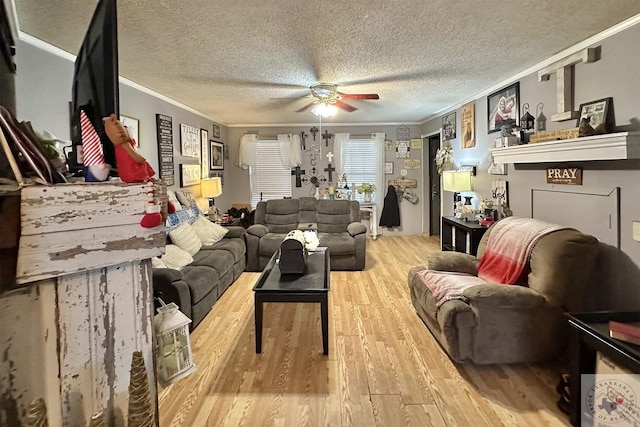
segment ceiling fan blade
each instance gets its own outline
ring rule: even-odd
[[[337,107],[342,109],[348,112],[352,112],[358,109],[340,100],[337,100],[334,105]]]
[[[342,99],[347,100],[378,100],[380,95],[376,94],[346,94],[339,92],[338,93]]]
[[[303,107],[295,111],[297,112],[301,112],[305,111],[313,105],[316,104],[313,102],[311,102],[309,103]]]

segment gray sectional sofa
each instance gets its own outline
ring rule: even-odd
[[[259,202],[255,209],[254,224],[246,230],[247,258],[247,271],[261,271],[275,252],[279,249],[281,243],[288,232],[297,229],[318,231],[319,245],[329,247],[331,270],[364,270],[366,250],[366,228],[360,221],[360,207],[358,201],[338,200],[317,200],[309,196],[297,199],[282,199]]]
[[[173,302],[177,304],[182,312],[192,320],[190,327],[191,331],[200,323],[223,293],[240,275],[245,269],[246,261],[245,229],[241,227],[228,227],[229,231],[219,242],[209,246],[203,246],[193,257],[193,262],[180,270],[168,268],[153,268],[153,282],[154,294],[160,294],[163,301],[167,304]]]

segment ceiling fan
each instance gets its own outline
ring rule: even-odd
[[[348,112],[352,112],[358,109],[343,101],[345,100],[379,100],[379,94],[347,94],[337,91],[338,85],[330,83],[320,83],[310,86],[311,94],[314,100],[295,112],[301,112],[305,111],[313,105],[320,106],[320,105],[336,107],[340,108]]]

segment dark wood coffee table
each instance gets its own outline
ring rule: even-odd
[[[255,300],[255,327],[256,353],[261,353],[262,341],[263,313],[263,302],[289,302],[320,303],[323,347],[323,354],[328,356],[328,294],[330,287],[330,271],[329,248],[319,247],[308,255],[305,274],[282,274],[277,264],[278,252],[273,255],[253,288]]]

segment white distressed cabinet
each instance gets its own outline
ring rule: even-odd
[[[152,351],[153,345],[152,329],[153,305],[150,258],[164,252],[165,230],[163,225],[149,229],[140,226],[147,202],[145,184],[103,183],[83,183],[24,187],[21,192],[20,237],[16,277],[19,288],[0,295],[0,394],[0,425],[19,425],[24,422],[28,403],[41,396],[46,402],[49,426],[86,426],[92,415],[103,410],[109,425],[126,426],[131,360],[134,351],[142,351],[148,374],[152,406],[158,406]],[[164,184],[155,184],[159,193],[164,193]]]

